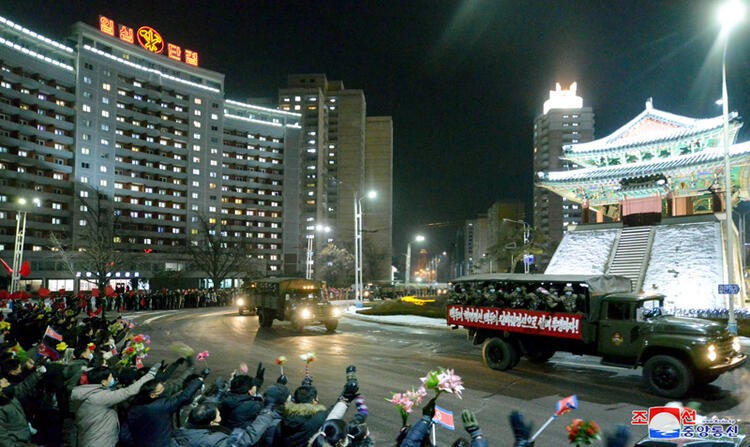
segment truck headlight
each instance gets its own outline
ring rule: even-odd
[[[309,309],[305,308],[304,308],[300,310],[300,318],[305,319],[309,319],[312,317],[312,313]]]
[[[244,299],[240,298],[239,297],[236,301],[236,305],[241,306],[243,306],[245,304]]]
[[[715,345],[712,344],[708,346],[707,353],[707,357],[709,361],[715,361],[717,357],[716,349]]]
[[[732,347],[733,351],[738,352],[738,353],[741,352],[741,345],[739,337],[734,337],[732,341]]]
[[[340,308],[336,307],[334,307],[331,312],[331,315],[334,317],[340,317],[342,313]]]

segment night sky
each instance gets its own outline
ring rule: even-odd
[[[431,236],[425,225],[438,222],[457,222],[476,217],[498,199],[521,199],[531,206],[532,184],[531,160],[533,120],[556,82],[578,82],[578,92],[596,113],[596,137],[605,136],[642,111],[647,97],[653,97],[655,108],[693,117],[718,116],[722,109],[714,103],[721,96],[720,53],[714,46],[719,29],[714,16],[718,1],[520,0],[469,1],[401,0],[371,2],[311,0],[299,1],[58,1],[2,0],[0,14],[46,36],[62,41],[76,20],[95,26],[100,14],[134,27],[150,24],[168,41],[199,52],[202,67],[226,74],[227,98],[241,100],[253,97],[275,97],[290,73],[325,73],[331,80],[342,80],[347,88],[364,89],[369,115],[392,115],[394,123],[394,254],[405,248],[407,238],[418,232]],[[733,33],[728,55],[730,108],[744,116],[750,113],[750,20]],[[431,244],[431,252],[449,249],[442,241]],[[740,141],[747,140],[747,129],[740,134]]]

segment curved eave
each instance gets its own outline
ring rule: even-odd
[[[710,150],[691,155],[675,157],[643,163],[635,163],[624,165],[578,169],[569,171],[539,172],[536,179],[539,186],[561,184],[574,182],[576,183],[598,181],[609,178],[618,179],[641,177],[654,174],[661,174],[674,170],[687,168],[693,166],[711,164],[718,162],[723,162],[724,151]],[[746,162],[750,161],[750,141],[730,147],[730,159],[734,165],[739,160]]]
[[[683,125],[670,132],[656,135],[652,135],[639,139],[631,139],[625,140],[618,144],[618,140],[621,136],[638,122],[651,115],[638,117],[614,133],[606,137],[588,142],[568,145],[563,145],[563,155],[573,157],[582,157],[600,154],[602,152],[607,152],[641,146],[657,144],[676,139],[689,138],[699,134],[716,130],[721,128],[723,124],[722,116],[705,119],[695,119],[690,127]],[[731,112],[729,118],[733,130],[742,125],[737,112]],[[652,116],[662,121],[666,121],[659,115]]]

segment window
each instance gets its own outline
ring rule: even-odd
[[[82,107],[82,111],[85,112],[91,112],[91,106],[87,104],[83,104]]]
[[[607,302],[607,319],[612,320],[630,320],[630,303]]]
[[[87,222],[86,219],[80,219],[79,222],[79,226],[86,226]]]

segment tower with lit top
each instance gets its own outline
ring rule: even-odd
[[[582,97],[577,94],[577,83],[573,82],[567,89],[563,89],[560,83],[556,83],[555,90],[550,90],[549,99],[544,102],[542,114],[536,117],[534,124],[533,153],[533,172],[548,171],[566,171],[578,168],[576,164],[561,159],[563,145],[580,143],[594,140],[594,113],[591,107],[584,107]],[[560,241],[568,225],[581,223],[582,211],[580,204],[572,202],[546,189],[534,187],[532,226],[545,235],[544,254],[536,258],[537,270],[543,270]]]

